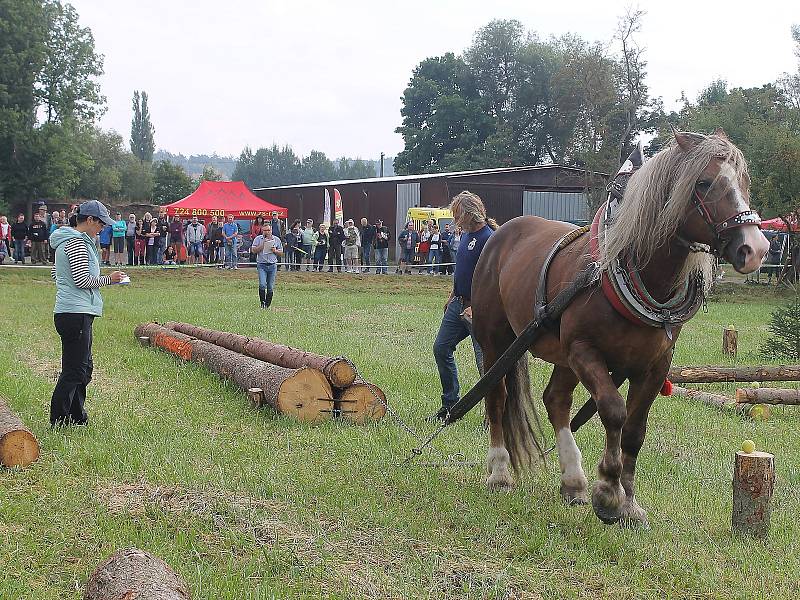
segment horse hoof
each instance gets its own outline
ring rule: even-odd
[[[491,475],[487,478],[486,485],[489,492],[510,492],[513,487],[513,481],[508,473],[505,474]]]
[[[649,525],[646,511],[640,507],[634,497],[625,502],[620,513],[620,518],[619,522],[622,527],[634,529],[649,530]]]
[[[601,480],[596,482],[593,488],[591,501],[593,509],[597,517],[604,523],[608,525],[618,523],[622,516],[622,506],[624,497],[624,491],[619,484],[615,487],[608,483]]]
[[[560,488],[560,495],[565,503],[570,506],[579,506],[589,504],[588,494],[586,489],[572,489],[567,487],[562,484]]]

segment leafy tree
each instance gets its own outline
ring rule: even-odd
[[[312,150],[309,155],[301,160],[301,169],[303,183],[331,181],[337,178],[336,168],[333,163],[323,152]]]
[[[343,157],[338,160],[338,166],[336,172],[336,179],[361,179],[375,177],[375,170],[372,163],[359,159],[353,160]],[[304,182],[310,181],[304,177]]]
[[[77,187],[73,190],[73,194],[79,197],[105,200],[119,197],[123,191],[121,173],[126,162],[125,158],[126,152],[123,146],[124,142],[122,137],[115,131],[104,131],[98,128],[92,128],[86,136],[86,152],[92,163],[90,167],[82,171]]]
[[[131,132],[130,145],[132,153],[143,162],[152,162],[153,154],[155,149],[154,136],[154,128],[151,122],[148,105],[148,97],[146,92],[134,91],[133,102],[133,110],[134,114],[131,125]]]
[[[93,36],[90,29],[79,26],[77,11],[69,4],[64,4],[59,0],[50,0],[42,5],[49,33],[45,42],[45,61],[37,83],[37,93],[48,122],[64,122],[71,119],[86,123],[93,122],[105,100],[95,79],[103,74],[103,56],[95,53]]]
[[[182,167],[173,164],[167,161],[158,161],[153,168],[153,186],[152,199],[157,204],[167,204],[181,199],[192,193],[196,187],[195,183],[184,170]]]
[[[140,202],[147,202],[152,199],[154,183],[152,163],[142,161],[131,153],[124,154],[124,162],[120,171],[121,195],[128,200]]]
[[[203,171],[198,181],[222,181],[222,175],[216,171],[211,165],[206,165],[203,167]]]

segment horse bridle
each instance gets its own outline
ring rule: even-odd
[[[706,251],[718,257],[722,255],[729,241],[721,237],[722,232],[746,225],[761,225],[761,219],[758,213],[753,210],[742,211],[733,215],[722,221],[718,222],[714,221],[704,202],[705,198],[700,193],[695,185],[691,199],[694,205],[704,222],[708,226],[713,238],[713,245],[707,250],[703,249],[705,245],[690,242],[679,236],[680,241],[689,247],[691,251]]]

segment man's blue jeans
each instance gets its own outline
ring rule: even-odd
[[[460,398],[460,390],[457,367],[453,355],[457,344],[472,334],[471,330],[459,316],[463,310],[463,304],[460,298],[455,298],[447,305],[433,348],[442,387],[442,405],[449,408]],[[481,348],[473,336],[472,341],[479,373],[483,371],[483,358]]]
[[[232,268],[238,265],[238,240],[234,239],[226,242],[225,247],[225,266]]]
[[[375,248],[375,256],[376,272],[378,273],[387,274],[388,272],[387,266],[388,254],[388,248]]]
[[[440,266],[442,261],[441,256],[441,251],[438,249],[430,249],[428,255],[427,260],[429,265],[439,264]],[[430,266],[428,269],[428,273],[430,274],[434,273],[434,267]]]
[[[14,256],[14,260],[20,262],[24,263],[25,257],[24,249],[25,245],[25,240],[18,240],[14,239],[13,242]]]
[[[366,267],[370,267],[371,265],[372,245],[367,245],[362,247],[362,265]],[[369,268],[363,270],[366,272],[369,272]]]
[[[273,292],[277,269],[277,264],[275,263],[257,262],[257,268],[259,280],[259,288],[268,292]]]
[[[158,240],[158,244],[156,252],[156,264],[163,264],[163,258],[166,245],[166,238],[163,236],[159,236]]]

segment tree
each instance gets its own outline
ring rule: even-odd
[[[331,181],[337,177],[336,172],[336,168],[331,160],[322,152],[313,149],[309,154],[301,160],[301,168],[302,178],[304,183]]]
[[[336,172],[336,179],[362,179],[375,177],[375,170],[372,164],[366,161],[359,159],[353,160],[343,157],[338,160],[338,166]]]
[[[121,196],[131,201],[144,202],[150,201],[152,197],[154,184],[152,168],[152,164],[147,162],[142,161],[131,153],[124,154],[124,163],[120,171],[121,187]]]
[[[146,92],[134,91],[133,102],[133,110],[134,114],[131,125],[131,132],[130,145],[132,153],[143,162],[151,162],[155,148],[154,137],[154,128],[151,122],[148,105],[148,97]]]
[[[177,201],[191,194],[196,189],[196,184],[182,168],[167,161],[158,161],[153,168],[153,185],[152,198],[155,203],[162,205]]]
[[[78,197],[105,200],[119,197],[122,192],[122,173],[125,163],[125,152],[123,138],[115,131],[104,131],[98,128],[91,128],[87,134],[85,151],[91,161],[91,166],[81,172],[79,181],[72,193]]]
[[[103,75],[103,56],[95,53],[93,36],[90,29],[79,26],[77,11],[69,4],[63,4],[58,0],[50,0],[42,5],[49,33],[45,43],[45,61],[37,83],[37,93],[48,122],[64,122],[71,119],[90,124],[98,114],[105,101],[94,78]]]
[[[203,167],[203,171],[198,181],[222,181],[222,175],[216,171],[211,165],[206,165]]]

